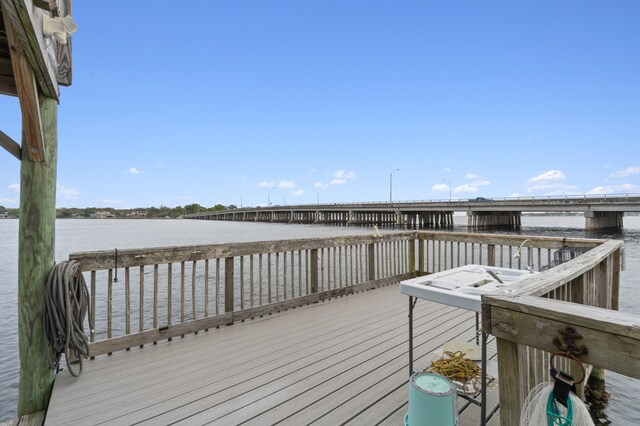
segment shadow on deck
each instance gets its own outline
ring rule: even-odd
[[[400,294],[398,285],[385,287],[319,303],[196,334],[99,357],[86,363],[81,378],[73,379],[66,370],[57,376],[45,424],[132,424],[137,423],[170,424],[305,424],[404,425],[408,394],[408,297]],[[447,341],[469,337],[475,330],[475,317],[472,312],[421,300],[416,306],[414,322],[415,368],[423,368],[433,356],[432,352]],[[461,425],[479,424],[479,408],[459,399]],[[498,391],[490,393],[489,401],[495,406]],[[488,424],[499,424],[499,413]]]

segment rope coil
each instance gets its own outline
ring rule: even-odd
[[[82,373],[82,359],[89,357],[89,343],[82,326],[89,309],[89,292],[78,261],[65,261],[55,265],[49,273],[46,286],[44,324],[45,354],[49,363],[54,370],[59,371],[61,356],[64,352],[69,371],[72,376],[77,377]],[[71,359],[77,359],[79,363],[79,371],[74,371],[71,367]],[[93,328],[91,322],[88,327]]]

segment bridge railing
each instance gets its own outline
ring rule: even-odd
[[[590,194],[556,195],[520,196],[508,197],[482,197],[447,199],[413,200],[402,200],[390,202],[386,201],[352,202],[319,203],[279,205],[248,207],[238,208],[231,210],[221,210],[213,212],[207,212],[188,214],[184,216],[187,218],[197,216],[203,213],[210,213],[219,214],[231,211],[252,211],[258,209],[285,209],[289,210],[296,209],[327,209],[334,208],[363,207],[370,206],[374,207],[387,206],[391,208],[400,208],[407,205],[418,205],[422,204],[429,205],[466,204],[470,203],[477,204],[481,204],[493,202],[508,201],[566,201],[585,202],[590,201],[597,202],[617,200],[623,201],[631,199],[636,199],[640,198],[640,193],[610,193],[608,194]]]

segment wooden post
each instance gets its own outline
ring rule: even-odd
[[[497,338],[497,355],[500,362],[498,363],[499,387],[500,411],[500,424],[504,426],[516,425],[519,424],[521,410],[525,399],[521,383],[520,373],[522,369],[522,362],[518,348],[518,344],[503,339]]]
[[[54,379],[54,374],[44,356],[44,338],[43,325],[45,290],[45,285],[49,273],[54,264],[55,249],[55,207],[57,152],[57,102],[53,99],[41,97],[39,107],[44,140],[44,161],[32,161],[26,149],[22,150],[20,198],[19,245],[18,331],[19,335],[20,379],[18,416],[29,414],[47,408]],[[29,146],[24,139],[26,133],[23,129],[23,146]]]
[[[408,254],[409,260],[408,258],[409,271],[410,273],[415,274],[416,270],[415,259],[416,250],[415,249],[416,239],[412,239],[408,241],[409,247]]]
[[[487,265],[490,266],[495,266],[495,245],[493,244],[488,244],[487,247],[488,254]]]
[[[375,246],[372,242],[371,244],[367,244],[368,258],[368,262],[367,280],[370,281],[374,281],[375,279]]]
[[[226,257],[225,260],[225,312],[234,312],[234,257]]]
[[[318,292],[318,249],[311,249],[310,252],[310,291],[312,294]]]
[[[425,248],[425,241],[421,239],[417,239],[418,247],[418,275],[421,276],[425,274],[424,260]]]

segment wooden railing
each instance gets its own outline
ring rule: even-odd
[[[587,252],[570,261],[528,278],[503,290],[483,296],[483,331],[496,336],[500,379],[501,424],[516,424],[527,392],[538,383],[548,380],[549,355],[557,350],[552,341],[567,327],[572,327],[583,337],[579,343],[589,347],[588,353],[579,357],[583,362],[636,378],[640,378],[640,318],[617,312],[622,242],[598,240],[488,234],[416,231],[372,236],[360,236],[198,246],[119,250],[71,254],[69,259],[78,260],[90,284],[92,320],[95,326],[91,333],[90,354],[94,356],[203,330],[306,304],[472,263],[520,269],[531,264],[535,270],[545,270],[552,262],[557,250],[574,248]],[[521,251],[519,258],[513,258],[519,247]]]
[[[530,258],[536,270],[550,263],[553,249],[572,246],[595,247],[601,240],[570,239],[442,232],[405,232],[375,236],[360,236],[182,247],[150,248],[70,254],[70,259],[79,261],[90,285],[92,331],[90,335],[90,354],[94,356],[162,340],[267,314],[329,298],[390,284],[422,274],[431,273],[470,263],[519,268],[524,267]],[[532,241],[523,248],[521,258],[517,260],[512,256],[520,244],[528,238]]]
[[[414,233],[401,233],[380,237],[366,236],[278,241],[201,246],[156,248],[81,253],[71,254],[69,258],[80,262],[90,287],[91,319],[94,326],[90,336],[90,355],[94,356],[182,335],[330,298],[400,281],[415,276]]]
[[[549,354],[560,351],[557,344],[566,345],[563,334],[569,326],[582,337],[574,345],[588,347],[588,353],[577,355],[581,362],[636,378],[640,377],[640,317],[617,312],[621,262],[621,241],[606,241],[586,253],[543,274],[532,276],[504,290],[483,296],[483,331],[496,336],[499,368],[500,417],[502,425],[518,424],[521,410],[528,392],[538,383],[549,381]],[[580,377],[579,364],[572,362],[570,366],[565,364],[562,368],[573,373],[574,377]]]

